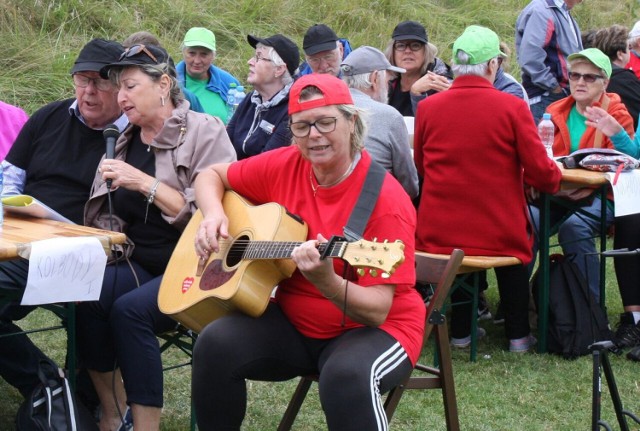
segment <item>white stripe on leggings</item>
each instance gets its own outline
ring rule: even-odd
[[[379,383],[382,378],[397,367],[407,358],[407,353],[397,341],[372,364],[371,375],[371,388],[370,392],[372,397],[372,402],[375,413],[379,431],[388,431],[388,423],[381,396],[379,389]]]

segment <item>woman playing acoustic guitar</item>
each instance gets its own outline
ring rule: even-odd
[[[278,381],[308,374],[319,374],[320,399],[330,429],[382,429],[387,422],[379,396],[398,384],[410,373],[420,353],[425,317],[425,306],[415,288],[414,241],[416,217],[411,201],[398,182],[386,173],[377,202],[363,233],[365,240],[402,240],[406,259],[388,278],[374,277],[370,271],[357,273],[340,259],[322,259],[318,246],[334,235],[341,235],[362,188],[372,158],[363,150],[364,123],[345,84],[334,76],[310,74],[300,78],[291,88],[289,105],[290,125],[295,145],[270,151],[232,164],[219,164],[200,174],[196,181],[196,201],[205,216],[196,237],[196,250],[200,256],[207,257],[229,239],[228,224],[232,214],[225,214],[221,201],[225,190],[234,190],[256,204],[276,202],[308,223],[308,240],[292,250],[291,257],[298,267],[292,277],[280,283],[274,299],[262,316],[255,318],[236,312],[213,321],[201,332],[194,351],[193,374],[193,396],[199,429],[240,429],[245,413],[247,396],[245,379]]]

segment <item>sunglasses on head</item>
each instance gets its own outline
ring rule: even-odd
[[[146,48],[144,44],[137,44],[130,47],[124,52],[120,55],[119,62],[127,58],[133,57],[141,53],[145,54],[150,58],[157,64],[159,64],[159,62],[155,56]]]
[[[581,77],[586,83],[594,83],[596,80],[601,79],[605,79],[605,77],[601,75],[588,73],[586,74],[582,74],[575,72],[569,72],[568,76],[570,80],[576,82],[580,80]]]

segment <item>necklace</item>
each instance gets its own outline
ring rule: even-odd
[[[313,193],[314,197],[316,196],[317,192],[320,188],[328,188],[336,185],[341,182],[352,173],[360,158],[360,153],[358,152],[349,166],[345,172],[335,181],[329,184],[317,184],[317,186],[314,186],[313,177],[313,169],[310,165],[309,175],[309,179],[310,183]]]
[[[148,145],[147,152],[150,152],[150,148],[152,140],[151,141],[146,138],[141,128],[140,130],[140,134],[141,140],[143,143]]]

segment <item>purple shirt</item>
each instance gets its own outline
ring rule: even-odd
[[[29,117],[22,109],[5,103],[0,100],[0,160],[4,160],[5,157],[15,140],[22,127]]]

